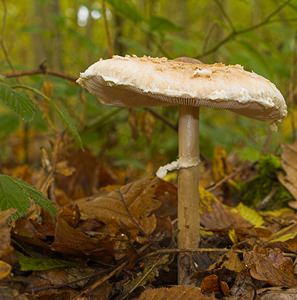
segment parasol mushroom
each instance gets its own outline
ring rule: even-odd
[[[179,155],[178,160],[158,169],[157,177],[164,177],[168,171],[178,169],[178,248],[183,249],[195,248],[200,244],[199,199],[198,187],[199,181],[199,127],[199,106],[227,109],[242,115],[259,120],[266,120],[274,123],[283,119],[287,113],[286,104],[279,90],[268,80],[254,73],[248,72],[238,65],[226,65],[219,63],[210,65],[197,63],[191,59],[169,60],[165,58],[159,58],[128,56],[114,56],[110,59],[102,60],[90,66],[85,72],[81,73],[77,82],[99,97],[104,104],[132,107],[167,106],[179,106]],[[191,257],[185,254],[179,254],[178,273],[179,284],[184,284],[193,270]]]

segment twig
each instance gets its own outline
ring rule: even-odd
[[[216,189],[227,181],[233,178],[239,173],[242,171],[243,167],[242,167],[228,175],[229,176],[226,176],[217,182],[207,187],[206,186],[206,190],[210,192],[216,190]]]
[[[271,190],[264,198],[256,207],[257,210],[262,210],[266,208],[266,207],[272,199],[276,193],[277,192],[277,188],[275,187],[274,186]]]
[[[20,71],[6,74],[2,74],[4,77],[9,78],[15,78],[27,76],[38,75],[48,75],[61,78],[71,82],[75,82],[77,78],[72,76],[67,75],[60,72],[50,70],[46,70],[48,69],[42,67],[38,69],[25,71]]]
[[[155,260],[147,271],[142,274],[142,275],[132,287],[121,296],[121,300],[127,299],[131,294],[134,290],[140,286],[141,286],[154,270],[154,269],[160,265],[160,262],[162,262],[162,256],[158,256],[160,257],[155,258]],[[164,256],[163,257],[164,259]]]
[[[173,248],[171,249],[160,249],[152,252],[148,254],[141,258],[142,259],[149,257],[154,256],[161,254],[167,254],[186,253],[198,253],[209,252],[207,253],[216,252],[225,252],[234,251],[238,253],[242,253],[245,251],[241,250],[236,250],[224,248],[195,248],[181,249]]]
[[[71,285],[84,280],[91,279],[91,278],[102,274],[106,272],[106,270],[101,270],[90,275],[84,276],[69,282],[61,284],[53,285],[45,285],[34,287],[31,289],[31,293],[40,292],[40,291],[49,290],[58,289],[71,286]]]
[[[79,295],[80,296],[88,294],[95,289],[104,283],[115,275],[125,267],[128,263],[128,261],[124,262],[118,266],[108,274],[100,279],[94,283],[88,288]]]
[[[8,64],[12,71],[14,71],[14,67],[10,59],[7,48],[6,49],[5,41],[4,36],[5,38],[6,21],[7,15],[7,8],[6,1],[4,0],[2,0],[3,12],[2,25],[0,41],[0,45],[6,60]]]
[[[221,11],[224,17],[232,30],[232,31],[236,31],[235,27],[232,22],[232,21],[226,12],[220,0],[215,0],[215,1],[217,5]]]
[[[212,25],[210,29],[206,35],[206,37],[204,39],[202,50],[203,54],[205,52],[208,46],[209,41],[212,34],[214,30],[218,25],[216,23],[212,24]]]
[[[173,124],[164,117],[152,109],[150,108],[145,108],[145,110],[149,112],[151,114],[156,118],[160,120],[169,127],[175,131],[179,131],[178,130],[177,126]]]
[[[209,55],[216,51],[230,40],[239,35],[252,31],[270,23],[275,22],[280,20],[271,20],[274,16],[280,12],[283,8],[289,4],[292,0],[286,0],[280,5],[262,21],[256,24],[241,30],[232,30],[230,34],[228,35],[214,46],[210,49],[196,56],[199,59]]]
[[[111,37],[108,24],[106,12],[106,5],[105,0],[102,0],[102,13],[104,24],[105,31],[107,40],[108,50],[109,56],[112,57],[113,53],[113,46]]]
[[[152,252],[140,258],[141,260],[150,257],[155,256],[161,254],[167,254],[186,253],[209,253],[220,252],[224,253],[227,252],[232,251],[236,253],[244,253],[252,250],[247,250],[235,249],[229,248],[231,249],[225,248],[194,248],[182,249],[172,248],[170,249],[160,249]],[[293,253],[283,253],[283,255],[287,257],[291,257],[296,258],[297,254]]]

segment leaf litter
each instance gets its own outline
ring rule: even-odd
[[[243,163],[240,169],[238,159],[228,158],[224,149],[216,149],[214,158],[210,169],[201,180],[202,184],[199,189],[201,204],[200,210],[202,238],[200,248],[187,250],[193,256],[196,266],[196,271],[189,280],[192,286],[176,286],[177,278],[176,256],[179,251],[176,244],[177,190],[174,182],[160,180],[156,178],[134,179],[130,177],[129,182],[125,183],[122,170],[108,166],[89,152],[65,147],[61,139],[50,157],[45,155],[42,170],[33,171],[30,167],[8,166],[2,167],[7,175],[13,174],[19,178],[12,182],[28,197],[16,217],[15,210],[6,205],[0,213],[0,294],[10,299],[90,299],[250,299],[269,299],[269,297],[290,297],[296,289],[297,217],[292,200],[296,201],[295,190],[297,186],[294,167],[290,162],[296,160],[297,145],[284,145],[282,157],[266,157],[253,165]],[[280,208],[272,209],[263,201],[269,188],[275,189]],[[257,199],[246,193],[247,188],[254,189]],[[16,189],[14,196],[23,201],[23,194]],[[8,204],[15,201],[2,191]],[[260,192],[258,184],[265,186],[265,193]],[[43,194],[32,188],[31,184],[41,190]],[[52,203],[44,202],[49,195]],[[270,167],[269,172],[265,172],[264,167]]]

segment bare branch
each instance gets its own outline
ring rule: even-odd
[[[232,31],[236,31],[235,26],[234,26],[232,21],[226,12],[221,2],[219,1],[221,0],[215,0],[215,1],[217,5],[221,11],[223,15],[230,27]]]
[[[173,130],[176,131],[178,131],[177,125],[172,124],[172,123],[163,116],[152,109],[150,108],[145,108],[146,112],[147,111],[156,118],[160,120],[169,127]]]
[[[214,46],[210,49],[202,53],[195,57],[196,58],[200,59],[211,54],[215,52],[221,47],[232,39],[239,35],[252,31],[266,25],[270,23],[276,22],[281,20],[270,20],[289,4],[292,0],[286,0],[271,13],[265,18],[260,22],[256,24],[241,30],[235,30],[235,29],[228,35]],[[295,19],[291,19],[291,21],[295,21]]]
[[[0,46],[3,52],[5,58],[8,64],[12,71],[14,71],[14,68],[9,56],[8,50],[7,50],[4,37],[5,37],[6,22],[7,16],[7,8],[6,1],[4,0],[2,0],[3,12],[2,24],[0,42]]]
[[[113,53],[113,45],[111,37],[109,28],[108,23],[106,12],[106,5],[105,0],[102,0],[102,12],[104,24],[105,31],[107,40],[108,52],[110,57],[112,57]]]
[[[39,68],[39,69],[24,71],[20,71],[12,73],[2,74],[5,78],[15,78],[27,76],[38,75],[49,75],[54,77],[58,77],[71,82],[75,82],[77,78],[72,76],[66,75],[63,73],[45,69],[47,68]]]

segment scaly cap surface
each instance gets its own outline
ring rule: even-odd
[[[221,63],[211,64],[201,64],[190,62],[160,58],[128,56],[113,56],[113,58],[99,61],[90,66],[85,72],[81,73],[78,83],[100,98],[103,103],[111,105],[134,107],[144,106],[173,105],[202,106],[225,109],[256,119],[276,121],[284,118],[287,114],[287,109],[285,101],[279,90],[270,81],[255,73],[246,71],[239,65],[225,65]]]

